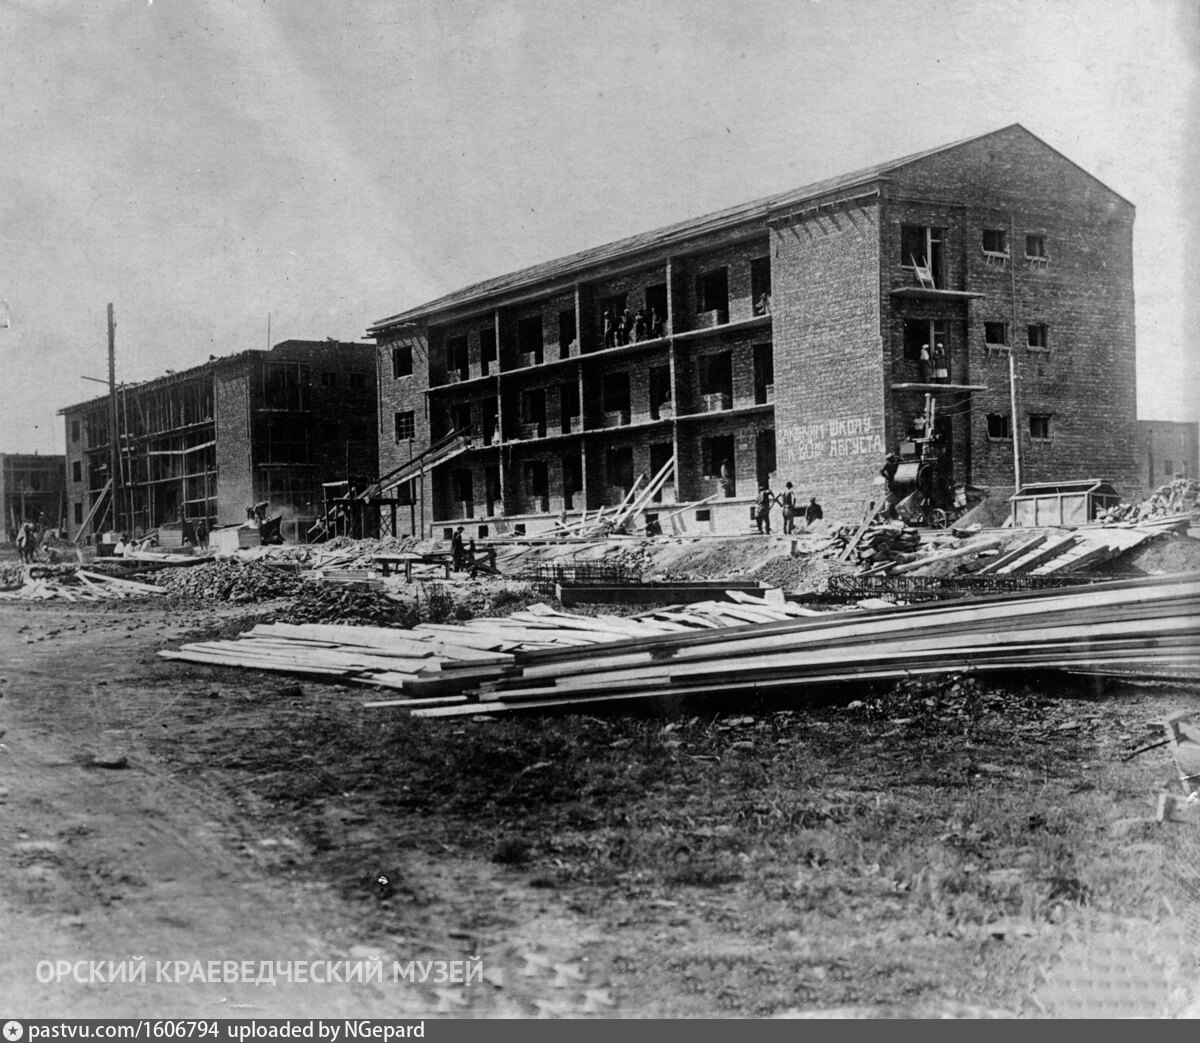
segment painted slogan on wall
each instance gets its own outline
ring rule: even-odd
[[[869,415],[839,418],[806,425],[791,425],[777,431],[777,443],[782,448],[784,458],[791,464],[825,457],[831,458],[862,455],[881,456],[885,453],[882,425]]]

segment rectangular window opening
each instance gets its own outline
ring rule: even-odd
[[[733,435],[721,435],[703,438],[701,443],[703,476],[707,478],[720,478],[727,479],[731,486],[734,478],[735,458],[735,440]],[[731,491],[726,495],[732,495]]]
[[[755,316],[771,314],[771,296],[772,290],[770,256],[752,259],[750,264],[751,284],[751,294],[753,305],[753,312]]]
[[[665,283],[647,285],[645,292],[645,310],[647,326],[647,338],[656,339],[663,337],[667,331],[668,306],[667,301],[667,288]]]
[[[1008,332],[1008,324],[1003,322],[984,322],[984,336],[985,344],[990,347],[1007,347],[1009,343]]]
[[[1044,324],[1030,324],[1027,328],[1027,344],[1030,349],[1034,350],[1049,351],[1048,330],[1048,326]]]
[[[732,352],[721,352],[701,356],[699,363],[699,390],[705,404],[705,411],[717,411],[732,408]]]
[[[634,475],[633,448],[630,446],[607,448],[605,458],[605,469],[606,481],[615,496],[616,490],[621,490],[622,495],[627,494],[633,483]]]
[[[79,460],[72,463],[72,481],[78,483],[82,482],[82,464]]]
[[[481,374],[485,376],[489,375],[489,366],[495,363],[497,357],[496,334],[494,326],[480,330],[479,334],[481,358]]]
[[[627,424],[630,410],[630,384],[628,371],[604,374],[602,382],[602,410],[606,413],[622,413]]]
[[[901,225],[901,266],[914,270],[919,286],[930,289],[945,289],[945,247],[943,230],[929,226]]]
[[[1051,437],[1051,416],[1047,414],[1030,414],[1028,418],[1030,438],[1036,441],[1049,441]]]
[[[985,254],[991,256],[997,256],[1007,258],[1009,254],[1007,232],[1002,229],[984,229],[982,233],[982,247]]]
[[[543,358],[544,336],[543,327],[543,319],[541,315],[537,315],[518,320],[517,327],[517,350],[520,355],[525,356],[525,364],[530,365],[542,364]]]
[[[728,322],[729,297],[728,292],[728,269],[723,267],[699,275],[696,280],[696,308],[698,315],[710,315],[714,324],[723,324]]]
[[[558,320],[559,326],[559,342],[560,358],[567,358],[574,352],[578,352],[577,339],[576,316],[573,307],[572,309],[560,311]]]
[[[769,343],[753,345],[754,386],[755,404],[767,404],[773,402],[773,387],[774,383],[773,366],[773,346]]]
[[[667,365],[653,366],[649,369],[649,401],[651,418],[656,420],[664,417],[673,415],[673,405],[670,376],[670,367]]]
[[[1032,259],[1044,260],[1048,257],[1046,249],[1046,240],[1044,235],[1035,234],[1025,236],[1025,257]]]
[[[935,346],[940,342],[944,347],[948,342],[946,320],[914,319],[905,319],[903,329],[903,343],[904,359],[913,362],[921,362],[923,348],[927,353],[927,360],[932,376],[932,361]]]
[[[468,339],[465,334],[446,339],[446,359],[447,377],[451,382],[468,380],[469,374]]]
[[[992,440],[1001,440],[1010,438],[1010,418],[1008,414],[987,414],[987,430],[988,438]]]
[[[395,437],[396,443],[415,438],[415,411],[404,411],[394,413]]]

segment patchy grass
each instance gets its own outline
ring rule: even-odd
[[[1039,684],[987,685],[960,679],[843,694],[798,710],[773,704],[681,716],[572,716],[433,721],[362,711],[347,690],[307,684],[301,697],[277,694],[214,706],[162,754],[254,800],[248,808],[266,824],[288,823],[307,844],[309,858],[283,868],[337,881],[344,893],[361,896],[384,927],[402,932],[408,907],[369,886],[370,859],[389,848],[483,860],[618,937],[638,939],[608,959],[611,980],[630,986],[652,971],[662,977],[659,1013],[769,1013],[804,1005],[971,1001],[1016,1012],[1027,1011],[1039,961],[1050,957],[1066,927],[1098,914],[1153,921],[1181,897],[1164,843],[1133,843],[1108,828],[1114,819],[1148,814],[1147,765],[1119,761],[1146,717],[1094,700],[1088,687],[1049,698]],[[330,814],[348,808],[371,824],[373,838],[357,845]]]

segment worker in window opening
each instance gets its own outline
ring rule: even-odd
[[[770,533],[770,509],[775,500],[767,484],[760,487],[758,496],[755,502],[755,521],[759,533]]]
[[[202,550],[207,550],[209,545],[208,530],[205,519],[201,519],[196,522],[195,529],[196,539],[198,547]]]
[[[759,297],[755,303],[754,311],[756,315],[766,315],[770,313],[771,305],[770,295],[764,291]]]
[[[795,495],[792,482],[788,482],[784,493],[781,498],[781,502],[784,534],[791,534],[794,530],[795,506]]]
[[[645,339],[647,334],[646,321],[646,317],[644,309],[639,309],[634,318],[633,323],[633,341],[639,342]]]
[[[935,345],[933,352],[934,380],[938,383],[947,383],[949,379],[948,366],[948,361],[945,348],[942,342],[938,341]]]
[[[622,314],[619,331],[620,337],[619,343],[625,345],[630,343],[634,324],[633,316],[628,309],[625,309]]]
[[[452,535],[451,542],[452,570],[456,572],[462,571],[465,563],[463,536],[464,526],[459,526]]]
[[[656,309],[651,309],[650,315],[649,336],[655,339],[661,338],[664,334],[663,323],[658,314]]]
[[[732,498],[735,494],[735,483],[728,460],[723,460],[719,468],[720,482],[723,495],[727,498]]]
[[[883,477],[886,490],[886,496],[879,513],[884,518],[897,518],[896,505],[901,498],[896,493],[894,487],[895,476],[899,465],[899,459],[893,452],[886,455],[885,463],[879,473]]]
[[[603,343],[605,347],[610,347],[614,346],[616,342],[615,337],[616,337],[612,311],[608,309],[605,309],[602,316],[603,336]]]
[[[805,519],[806,527],[811,527],[814,522],[823,519],[823,510],[813,496],[805,510]]]
[[[922,383],[931,383],[932,369],[930,347],[928,343],[924,343],[920,350],[919,359],[921,379]]]

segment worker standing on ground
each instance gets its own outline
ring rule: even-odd
[[[452,535],[451,542],[452,570],[456,572],[464,570],[464,549],[463,536],[464,526],[459,526]]]
[[[31,522],[26,521],[22,525],[17,537],[16,543],[20,562],[30,564],[34,563],[38,541],[38,537]]]
[[[768,486],[764,484],[760,489],[755,505],[755,516],[758,532],[770,534],[770,509],[775,499]]]
[[[792,483],[788,482],[781,500],[783,524],[783,534],[793,534],[796,502]]]
[[[814,497],[811,497],[808,505],[805,511],[805,519],[806,527],[810,527],[814,522],[823,519],[823,510]]]
[[[886,455],[885,463],[879,473],[883,477],[886,491],[886,496],[879,513],[882,518],[897,518],[896,505],[901,498],[896,494],[894,487],[895,476],[899,466],[898,457],[893,452]]]
[[[195,532],[197,543],[200,549],[207,550],[209,545],[208,534],[208,529],[204,519],[200,519],[195,526]]]

